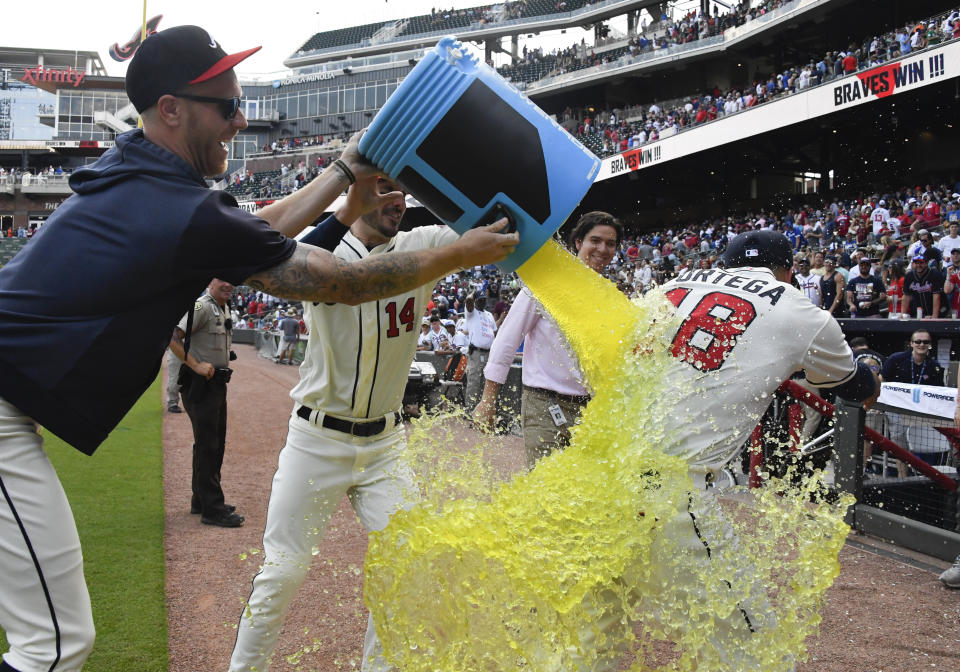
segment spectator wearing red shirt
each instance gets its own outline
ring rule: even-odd
[[[850,230],[855,235],[858,246],[862,246],[865,242],[868,234],[870,231],[870,227],[865,224],[858,215],[855,215],[851,225]]]
[[[841,210],[836,219],[837,225],[837,233],[841,238],[846,236],[850,227],[850,218],[845,210]]]
[[[855,72],[857,68],[858,63],[856,58],[852,52],[848,52],[846,56],[842,60],[843,69],[845,74],[849,74]]]
[[[903,313],[903,299],[904,265],[902,262],[893,262],[885,274],[886,280],[885,282],[886,292],[889,302],[889,313],[894,314]]]
[[[936,201],[929,196],[925,196],[922,208],[922,215],[925,225],[929,227],[937,227],[940,223],[940,208]]]
[[[950,308],[953,315],[960,313],[960,248],[954,248],[951,252],[951,264],[946,270],[946,279],[943,289],[944,293],[948,298],[950,302]]]

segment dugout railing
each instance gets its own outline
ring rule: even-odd
[[[832,447],[833,484],[836,489],[854,495],[856,503],[847,514],[847,522],[856,530],[944,560],[952,560],[960,554],[960,508],[958,504],[957,459],[960,454],[960,437],[949,420],[903,410],[874,407],[870,413],[883,413],[883,418],[878,424],[876,415],[868,426],[866,413],[861,405],[838,399],[835,406],[793,381],[789,381],[780,388],[781,402],[794,400],[815,409],[833,422],[827,450]],[[819,447],[810,443],[801,447],[797,437],[796,423],[802,414],[787,412],[782,416],[794,426],[789,432],[794,442],[793,450],[809,455]],[[880,474],[866,471],[865,441],[872,443],[871,464],[879,462],[883,470]],[[750,469],[755,482],[759,464],[755,457]],[[906,448],[891,439],[890,434],[906,442]]]

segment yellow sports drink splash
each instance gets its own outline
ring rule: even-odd
[[[542,459],[534,469],[503,484],[483,463],[484,446],[471,452],[456,446],[441,424],[426,423],[410,437],[410,455],[430,468],[419,469],[421,502],[394,516],[385,530],[371,534],[365,570],[365,596],[388,660],[403,672],[528,670],[586,672],[613,671],[628,663],[631,670],[788,671],[804,653],[804,640],[817,629],[821,599],[840,569],[836,557],[848,531],[842,520],[847,502],[824,503],[816,479],[795,487],[779,480],[747,500],[720,508],[715,499],[696,493],[685,462],[662,451],[676,422],[699,422],[697,417],[678,417],[661,383],[680,365],[668,352],[678,322],[671,305],[657,292],[635,303],[552,241],[519,268],[520,275],[566,333],[594,392],[567,449]],[[703,528],[730,541],[730,553],[707,556],[702,545],[670,532],[695,514]],[[748,632],[741,610],[751,616]]]

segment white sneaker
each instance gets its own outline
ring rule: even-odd
[[[944,571],[939,578],[940,582],[949,588],[960,588],[960,556],[957,556],[952,567]]]

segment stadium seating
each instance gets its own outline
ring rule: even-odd
[[[374,23],[317,33],[310,38],[300,47],[299,52],[307,52],[315,50],[346,46],[358,44],[365,40],[370,38],[388,22]]]
[[[525,17],[542,16],[562,12],[567,12],[574,11],[581,8],[587,4],[592,4],[592,1],[588,3],[587,0],[528,0],[522,14]]]
[[[13,258],[23,247],[28,242],[29,238],[20,238],[14,237],[12,238],[0,238],[0,267],[10,262]]]
[[[280,179],[282,174],[281,170],[272,170],[268,171],[256,172],[238,185],[234,183],[229,184],[225,189],[226,192],[231,194],[239,201],[259,197],[263,194],[268,187],[274,189],[274,196],[280,193]]]
[[[398,34],[402,36],[410,36],[437,31],[447,31],[456,32],[462,28],[468,27],[483,16],[486,7],[480,7],[460,10],[452,10],[448,12],[441,11],[431,15],[423,15],[410,18],[404,30]]]
[[[397,37],[412,37],[422,34],[443,31],[457,32],[491,16],[493,5],[488,4],[464,9],[439,10],[435,13],[405,18],[406,25],[397,33]],[[298,49],[298,53],[306,53],[311,51],[356,45],[372,38],[380,30],[386,26],[391,26],[397,23],[396,19],[317,33],[312,36]],[[535,17],[578,10],[588,4],[592,4],[592,0],[528,0],[520,16],[525,17]]]

